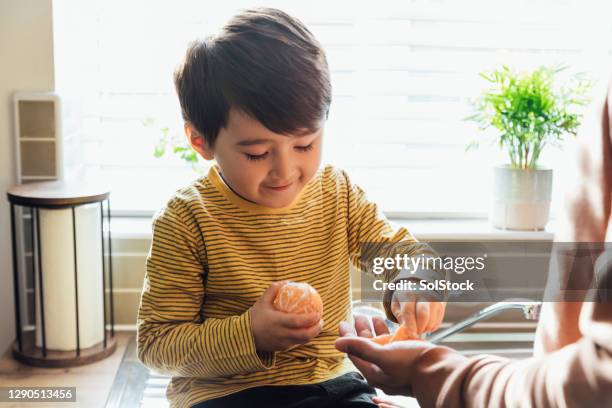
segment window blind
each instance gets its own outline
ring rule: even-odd
[[[607,5],[596,1],[443,0],[358,2],[289,1],[260,3],[231,1],[214,4],[197,1],[158,2],[144,1],[98,1],[93,9],[88,9],[90,46],[91,70],[91,97],[84,106],[83,164],[101,169],[113,187],[113,209],[122,214],[150,214],[161,206],[173,191],[199,175],[175,155],[155,159],[153,150],[166,126],[173,133],[182,134],[178,101],[172,87],[172,73],[190,40],[213,33],[240,8],[265,5],[280,8],[304,21],[326,49],[332,79],[333,101],[324,139],[324,161],[344,168],[387,213],[394,215],[421,216],[478,216],[486,214],[491,195],[492,166],[507,162],[504,154],[486,143],[487,135],[477,131],[477,125],[463,120],[472,113],[470,102],[486,85],[477,73],[506,65],[525,70],[543,64],[567,64],[570,72],[585,72],[595,77],[609,61],[612,47],[612,19],[605,20]],[[558,166],[562,153],[549,148],[542,157],[544,165]],[[465,152],[465,146],[476,139],[482,141],[480,150]],[[203,172],[209,163],[201,163]]]

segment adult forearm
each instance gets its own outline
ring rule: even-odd
[[[534,356],[541,356],[553,352],[562,348],[579,340],[581,336],[578,322],[583,302],[545,302],[542,306],[540,317],[540,321],[537,327],[534,345]]]
[[[550,407],[582,406],[587,407],[612,406],[612,355],[610,349],[587,339],[582,340],[545,357],[513,361],[499,357],[486,355],[474,357],[469,359],[452,350],[441,347],[432,348],[420,358],[413,373],[414,380],[412,389],[415,397],[423,407],[467,408],[478,407],[521,407],[525,406]]]

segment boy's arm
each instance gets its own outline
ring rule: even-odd
[[[205,292],[204,281],[206,258],[203,238],[194,221],[187,222],[181,209],[175,208],[172,201],[154,220],[152,246],[147,260],[145,280],[138,314],[137,329],[137,347],[139,360],[146,366],[161,372],[177,376],[200,377],[215,377],[264,370],[273,364],[274,353],[257,353],[251,327],[251,319],[249,310],[240,315],[220,319],[212,318],[203,319],[200,315]]]
[[[348,229],[349,251],[351,262],[362,272],[371,273],[372,261],[374,257],[395,257],[396,254],[414,256],[437,257],[436,253],[429,245],[417,241],[405,227],[393,228],[376,204],[367,199],[364,191],[358,186],[351,183],[347,174],[343,172],[348,192]],[[420,268],[415,271],[409,270],[386,270],[381,276],[385,282],[395,282],[405,279],[411,279],[432,281],[447,278],[446,271]],[[383,297],[383,302],[387,316],[391,321],[398,322],[391,310],[391,302],[394,291],[386,290]],[[446,293],[436,294],[438,298],[444,298]]]

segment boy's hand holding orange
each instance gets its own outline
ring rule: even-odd
[[[307,284],[282,281],[271,284],[251,308],[251,320],[253,333],[257,350],[271,352],[285,350],[297,344],[303,344],[315,337],[321,332],[323,326],[322,313],[322,303],[320,297],[314,288]]]
[[[274,305],[277,310],[289,313],[297,313],[301,314],[308,313],[316,313],[320,316],[322,316],[322,309],[323,311],[322,301],[318,293],[313,287],[306,283],[286,282],[278,291],[274,301]]]

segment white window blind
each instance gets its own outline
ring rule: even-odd
[[[325,136],[324,161],[342,167],[390,214],[438,216],[485,215],[490,201],[492,167],[507,161],[504,154],[482,142],[479,150],[465,153],[465,146],[473,140],[487,140],[474,124],[463,119],[473,112],[468,102],[486,86],[477,73],[504,65],[527,69],[543,64],[567,64],[570,72],[584,71],[597,78],[608,64],[612,43],[612,19],[605,2],[544,0],[538,1],[487,0],[391,1],[368,2],[290,1],[258,3],[227,0],[223,2],[180,1],[174,2],[129,1],[103,1],[86,10],[91,23],[83,26],[90,44],[91,97],[85,105],[84,164],[101,169],[113,187],[113,207],[117,212],[151,214],[164,203],[171,193],[199,175],[174,155],[159,159],[152,156],[163,127],[170,127],[171,132],[182,132],[179,107],[172,83],[172,73],[190,40],[215,32],[238,8],[263,5],[281,8],[304,21],[326,49],[331,72],[333,101]],[[559,166],[561,153],[548,148],[541,163],[555,167]],[[144,127],[143,122],[153,119],[152,125]]]

